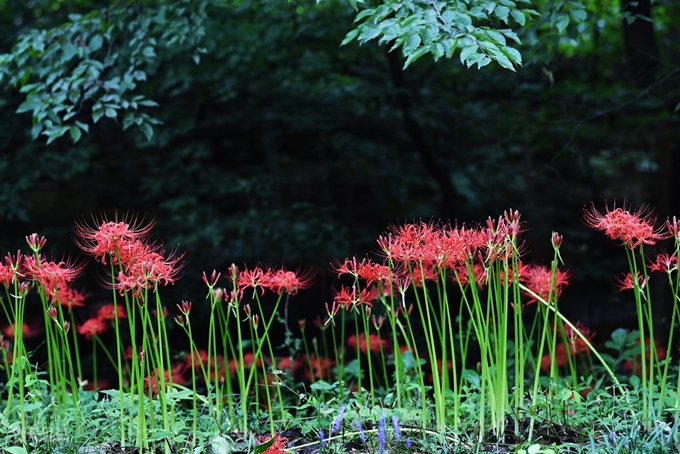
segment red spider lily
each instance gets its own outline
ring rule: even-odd
[[[45,237],[41,237],[36,233],[34,233],[25,237],[27,243],[29,247],[33,252],[37,253],[43,248],[47,241]]]
[[[22,325],[22,338],[29,338],[34,337],[40,334],[41,332],[40,328],[31,327],[24,322]],[[8,326],[2,329],[2,334],[6,337],[10,339],[14,339],[14,332],[17,324],[13,324],[10,326]]]
[[[77,333],[83,336],[87,339],[91,339],[95,336],[99,336],[105,332],[108,327],[108,323],[104,320],[96,317],[87,320],[81,325],[77,327]]]
[[[307,381],[311,382],[315,380],[325,379],[331,376],[332,370],[335,364],[335,360],[328,358],[321,358],[311,354],[306,364],[311,364],[312,370],[305,369],[305,377]]]
[[[143,219],[139,221],[136,216],[126,214],[119,222],[117,213],[113,221],[109,221],[104,215],[92,217],[96,227],[90,227],[84,221],[77,223],[75,228],[76,238],[76,245],[86,253],[93,256],[105,265],[108,256],[116,265],[115,259],[121,252],[124,245],[145,240],[154,225],[154,220],[150,221],[147,225],[143,225]]]
[[[421,266],[415,266],[412,271],[410,275],[413,284],[417,287],[422,287],[424,282],[438,282],[440,275],[438,270],[435,265],[431,264],[424,264],[423,262],[421,270]]]
[[[650,261],[648,267],[651,272],[659,271],[665,273],[669,273],[678,270],[678,258],[676,254],[669,255],[668,253],[664,252],[658,254],[654,262]]]
[[[626,276],[622,279],[617,278],[617,285],[620,291],[636,288],[635,287],[634,279],[637,283],[637,284],[640,289],[644,289],[647,283],[647,279],[643,276],[641,276],[636,272],[634,277],[630,272],[625,275]]]
[[[65,282],[61,282],[57,285],[57,289],[50,295],[50,303],[53,305],[59,304],[70,309],[74,307],[83,307],[86,295],[79,291],[72,288]]]
[[[137,256],[132,260],[124,264],[124,269],[118,272],[115,285],[108,282],[103,282],[107,286],[114,286],[122,295],[127,291],[131,291],[135,297],[140,296],[142,290],[155,288],[161,284],[165,285],[172,284],[179,278],[177,277],[184,265],[181,260],[185,254],[178,254],[174,250],[165,258],[162,252],[155,251],[150,247],[145,247],[143,250],[137,251]]]
[[[190,353],[186,353],[186,363],[189,368],[193,368],[196,370],[200,370],[202,364],[207,364],[208,358],[207,350],[201,349],[192,354]]]
[[[255,364],[255,356],[253,352],[248,352],[243,354],[243,364],[245,369],[249,369],[255,365],[256,367],[260,367],[262,363],[260,357]],[[231,359],[228,363],[227,367],[230,374],[234,375],[239,368],[240,363],[238,359]]]
[[[72,263],[70,258],[58,262],[52,261],[48,261],[42,256],[39,260],[32,256],[26,256],[24,259],[24,264],[27,274],[38,284],[44,287],[47,294],[51,296],[53,293],[58,291],[61,284],[71,282],[77,277],[84,267],[84,263]]]
[[[211,289],[216,285],[219,280],[221,276],[221,273],[219,273],[215,270],[214,269],[209,279],[204,271],[202,277],[204,283]]]
[[[461,286],[465,286],[470,282],[469,278],[468,265],[460,264],[454,268],[455,272],[450,278],[455,282],[458,282]],[[474,275],[474,281],[479,288],[483,288],[486,284],[488,275],[485,267],[481,263],[476,263],[471,267]]]
[[[364,305],[371,306],[378,296],[377,291],[373,288],[368,289],[364,288],[358,293],[355,286],[350,289],[343,285],[339,291],[335,290],[334,302],[348,310],[351,306]]]
[[[553,274],[550,267],[538,265],[521,263],[519,273],[520,273],[519,280],[538,296],[547,301],[548,296],[550,292],[553,279]],[[571,272],[557,269],[554,277],[555,281],[552,296],[556,301],[564,288],[569,285],[569,280],[572,276]],[[527,292],[525,293],[529,298],[527,304],[536,303],[538,300],[531,294]]]
[[[118,319],[122,319],[127,318],[124,307],[119,304],[115,306],[112,302],[101,306],[98,309],[96,315],[97,318],[107,321],[116,319],[116,314]],[[117,308],[117,315],[116,312],[116,306]]]
[[[381,349],[383,350],[387,349],[389,344],[387,339],[382,339],[378,334],[372,333],[368,335],[368,342],[365,335],[366,334],[360,334],[358,339],[359,349],[364,355],[369,350],[374,353],[380,353]],[[346,345],[352,348],[357,348],[357,339],[356,335],[351,335],[346,341]]]
[[[0,281],[6,288],[15,283],[16,280],[23,276],[25,270],[23,257],[21,251],[17,251],[17,254],[13,256],[8,252],[4,258],[4,263],[0,262]]]
[[[617,208],[615,202],[613,208],[605,207],[605,213],[600,213],[591,202],[591,207],[582,209],[582,217],[585,224],[593,229],[604,232],[606,236],[615,241],[619,241],[631,250],[643,244],[653,245],[659,241],[670,237],[669,233],[655,228],[656,217],[650,209],[644,205],[631,214],[628,205],[625,200],[621,207]]]
[[[244,269],[243,271],[239,271],[236,280],[236,284],[239,290],[242,291],[249,287],[255,289],[260,288],[261,294],[264,294],[265,289],[269,289],[273,273],[270,269],[264,270],[260,267],[256,267],[252,270]]]
[[[314,282],[313,272],[309,269],[296,272],[279,269],[271,275],[269,282],[269,288],[274,292],[280,295],[285,292],[291,295],[297,294],[298,290],[310,288]]]
[[[418,224],[406,224],[402,226],[391,226],[391,232],[383,236],[379,236],[378,240],[378,244],[386,258],[394,261],[413,262],[423,261],[430,253],[426,252],[428,245],[436,235],[437,225],[431,222],[429,223],[422,222]]]
[[[339,277],[344,274],[348,274],[353,276],[363,278],[366,282],[366,286],[370,286],[373,282],[387,282],[392,276],[394,274],[388,266],[376,263],[367,258],[357,261],[356,256],[351,259],[345,259],[345,262],[341,264],[339,262],[335,265],[333,270],[338,273]]]

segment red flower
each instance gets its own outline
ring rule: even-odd
[[[91,319],[86,320],[83,324],[77,327],[77,333],[84,336],[87,339],[91,339],[95,336],[99,336],[105,332],[108,327],[106,321],[96,317]]]
[[[553,277],[552,271],[549,267],[530,264],[520,264],[520,281],[525,284],[528,288],[544,300],[547,300],[551,288]],[[570,272],[557,269],[555,276],[555,286],[553,289],[553,296],[556,301],[558,299],[564,287],[568,286],[571,276]],[[526,294],[529,298],[527,304],[537,303],[537,299],[527,292]]]
[[[343,285],[339,291],[335,290],[334,302],[348,309],[352,306],[361,305],[361,304],[371,306],[377,297],[377,293],[373,288],[369,289],[363,289],[359,292],[357,292],[356,287],[348,288]]]
[[[50,296],[50,301],[52,305],[60,304],[70,309],[73,307],[82,307],[86,305],[84,303],[85,299],[85,295],[77,290],[70,287],[64,281],[58,284],[57,288]]]
[[[620,291],[631,289],[635,289],[634,280],[635,279],[640,289],[643,289],[646,285],[647,281],[644,276],[639,276],[636,271],[635,278],[630,272],[625,275],[624,279],[617,279],[617,284]]]
[[[115,320],[116,316],[116,310],[113,303],[111,303],[100,306],[96,313],[96,317],[102,320]],[[127,318],[124,307],[118,303],[117,308],[117,313],[118,319],[122,319]]]
[[[387,349],[389,344],[387,340],[381,338],[378,334],[372,333],[368,335],[368,342],[367,342],[365,334],[359,334],[359,350],[363,353],[367,353],[367,349],[374,353],[380,353],[381,349]],[[355,334],[347,338],[346,345],[352,348],[357,348],[357,338]]]
[[[314,278],[311,270],[307,270],[299,272],[287,271],[284,269],[279,269],[271,275],[269,282],[269,288],[279,295],[285,291],[287,294],[295,295],[298,290],[310,288],[314,282]]]
[[[160,284],[168,285],[173,284],[184,265],[181,261],[184,254],[178,254],[174,250],[165,258],[161,249],[158,253],[149,246],[145,246],[135,251],[135,256],[127,257],[125,261],[121,258],[124,267],[124,271],[119,271],[116,277],[116,281],[115,287],[122,295],[127,291],[132,291],[134,296],[140,296],[141,290],[154,288]],[[107,286],[112,284],[106,282]]]
[[[617,208],[615,203],[612,211],[607,206],[604,214],[599,212],[591,202],[590,208],[582,210],[582,216],[586,225],[596,230],[604,232],[610,239],[621,242],[631,250],[642,244],[652,245],[663,239],[669,238],[670,233],[655,228],[656,217],[647,206],[643,206],[631,214],[624,200],[622,207]]]
[[[320,358],[314,355],[310,355],[308,362],[308,364],[311,364],[312,370],[306,369],[305,372],[305,377],[309,382],[316,380],[329,378],[332,374],[332,370],[335,364],[335,361],[329,358]]]
[[[33,337],[40,334],[40,330],[29,326],[24,322],[22,325],[22,338],[28,338]],[[14,338],[14,332],[17,324],[13,324],[10,326],[4,327],[1,333],[8,338]]]
[[[77,277],[84,267],[83,263],[71,263],[70,258],[59,262],[49,261],[42,257],[38,260],[33,256],[25,256],[24,263],[27,272],[31,278],[45,289],[47,295],[51,296],[58,291],[61,284],[70,282]]]
[[[255,289],[260,288],[261,294],[264,294],[265,289],[270,289],[271,279],[273,275],[272,271],[268,269],[265,271],[259,267],[256,267],[251,270],[246,269],[238,272],[238,275],[236,279],[236,284],[239,290],[242,291],[248,287]]]
[[[143,219],[139,222],[136,216],[129,221],[127,213],[119,222],[117,212],[113,221],[108,221],[105,215],[98,217],[93,215],[93,221],[97,226],[93,228],[89,226],[84,222],[77,223],[75,229],[76,237],[76,244],[86,253],[100,259],[103,264],[106,264],[106,258],[110,257],[113,263],[116,264],[116,256],[120,254],[123,245],[146,239],[154,224],[153,220],[146,225],[142,225]]]
[[[674,254],[670,255],[665,252],[658,254],[654,262],[649,261],[649,270],[652,272],[656,271],[660,271],[665,273],[669,273],[677,270],[678,264],[678,257]]]

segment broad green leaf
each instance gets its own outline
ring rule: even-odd
[[[403,47],[403,51],[404,55],[409,55],[415,51],[421,43],[421,39],[419,35],[413,34],[408,37]]]
[[[494,56],[495,60],[503,67],[510,70],[515,71],[514,65],[512,63],[506,56],[502,54],[497,54],[499,55]]]
[[[77,143],[80,139],[82,135],[81,129],[74,125],[69,128],[69,132],[74,143]]]
[[[526,22],[526,16],[521,11],[517,10],[512,10],[510,13],[513,18],[520,26],[524,26]]]
[[[75,124],[86,133],[89,133],[89,124],[78,121],[75,121]]]
[[[585,21],[587,18],[587,12],[583,9],[573,9],[569,11],[569,16],[576,21]]]
[[[148,141],[152,141],[151,140],[153,136],[153,130],[152,126],[148,123],[143,123],[139,125],[139,126]]]
[[[429,49],[428,47],[422,47],[420,48],[414,52],[408,55],[407,59],[403,67],[403,69],[405,69],[412,63],[430,50]]]
[[[379,28],[370,25],[366,25],[361,27],[360,32],[359,39],[362,43],[373,39],[380,35],[381,31]]]
[[[104,111],[104,113],[107,117],[116,119],[115,118],[117,117],[117,113],[115,109],[110,107],[107,107]]]
[[[511,61],[517,65],[522,65],[522,59],[521,55],[519,51],[511,47],[507,46],[502,46],[501,50]]]
[[[565,29],[568,27],[570,20],[569,21],[569,16],[565,15],[563,15],[557,22],[556,24],[559,34],[563,34]]]
[[[27,452],[25,448],[17,446],[13,446],[11,447],[7,447],[3,448],[7,453],[12,454],[27,454]]]
[[[468,46],[462,49],[460,55],[460,59],[461,63],[466,64],[466,61],[469,56],[477,51],[479,47],[477,44],[473,44],[475,45]]]
[[[510,9],[506,6],[497,6],[494,10],[494,14],[497,18],[506,23],[508,22],[508,16],[510,12]]]
[[[94,52],[98,50],[102,47],[103,43],[103,38],[102,36],[97,34],[92,37],[88,45],[88,49],[90,52]]]

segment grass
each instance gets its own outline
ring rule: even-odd
[[[675,220],[659,230],[649,212],[631,211],[624,205],[601,214],[592,207],[585,222],[623,244],[630,263],[630,275],[620,286],[635,293],[639,325],[637,330],[615,330],[603,345],[593,346],[593,331],[559,313],[558,300],[572,275],[560,267],[562,237],[555,232],[550,239],[555,253],[549,267],[524,263],[519,213],[510,211],[484,225],[458,227],[443,223],[415,223],[394,227],[378,239],[381,261],[350,258],[332,265],[342,282],[322,319],[292,321],[287,314],[296,294],[313,285],[309,271],[233,266],[222,273],[203,274],[208,321],[198,330],[194,321],[196,304],[186,300],[176,304],[173,317],[161,301],[162,287],[176,280],[184,256],[148,239],[153,223],[144,225],[133,218],[93,218],[96,225],[77,224],[78,246],[101,265],[113,302],[89,309],[71,285],[85,263],[47,260],[40,252],[46,240],[34,233],[26,238],[31,254],[7,255],[0,267],[0,279],[6,291],[1,303],[7,326],[0,342],[0,364],[5,376],[0,389],[0,449],[13,454],[29,452],[98,453],[120,452],[387,453],[460,452],[587,453],[678,452],[679,446],[680,381],[670,339],[666,349],[659,344],[648,286],[649,272],[663,271],[677,299],[678,224]],[[675,237],[675,252],[646,261],[643,247]],[[36,310],[42,314],[42,329],[24,324]],[[272,326],[280,326],[286,337],[272,336]]]

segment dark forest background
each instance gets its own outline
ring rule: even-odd
[[[415,219],[447,219],[463,223],[499,216],[506,208],[518,209],[527,223],[528,260],[546,264],[552,258],[551,231],[564,234],[563,258],[576,277],[561,299],[563,312],[603,333],[628,324],[631,305],[615,286],[615,277],[627,270],[624,251],[581,223],[578,211],[593,200],[602,209],[606,200],[653,205],[661,220],[680,213],[677,180],[680,169],[680,3],[671,0],[627,2],[592,0],[578,2],[588,13],[586,20],[570,22],[562,34],[519,30],[524,65],[514,73],[493,63],[481,69],[467,69],[457,57],[435,61],[427,54],[403,70],[403,55],[375,42],[339,44],[352,28],[356,13],[348,2],[337,0],[142,1],[38,0],[0,2],[0,72],[3,76],[0,103],[0,252],[25,248],[24,236],[36,231],[48,238],[47,254],[79,254],[72,242],[74,222],[93,213],[136,212],[156,220],[155,236],[186,252],[185,276],[162,297],[170,307],[184,298],[198,305],[204,297],[201,271],[224,270],[232,263],[308,266],[317,271],[317,286],[296,296],[293,317],[313,316],[332,298],[331,260],[375,251],[375,238],[393,224]],[[93,262],[80,282],[94,305],[109,295],[96,287],[97,266]],[[74,113],[65,127],[56,120],[66,104]]]

